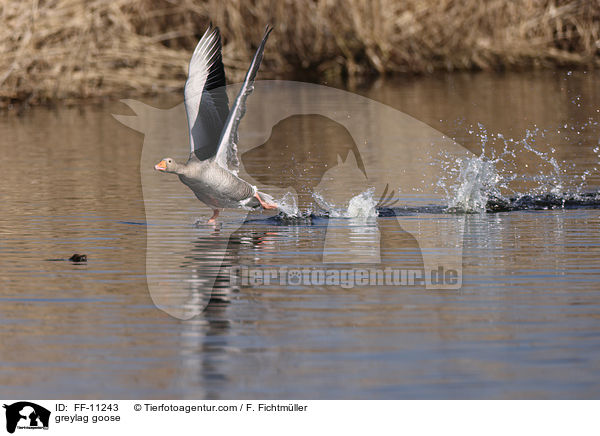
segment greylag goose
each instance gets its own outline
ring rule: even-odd
[[[180,180],[192,190],[197,198],[213,209],[213,214],[207,223],[215,223],[221,208],[255,208],[274,209],[278,207],[271,196],[258,191],[256,187],[238,177],[239,162],[237,154],[237,133],[239,124],[246,111],[246,99],[252,93],[254,83],[263,55],[265,45],[272,28],[267,26],[263,39],[256,52],[234,103],[230,110],[225,87],[226,83],[221,51],[221,40],[219,29],[211,24],[199,42],[190,60],[188,76],[184,90],[185,103],[190,137],[190,157],[184,165],[167,156],[155,165],[155,170],[178,175]]]

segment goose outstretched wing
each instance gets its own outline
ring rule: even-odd
[[[219,29],[211,24],[197,45],[190,61],[188,76],[184,91],[186,110],[190,135],[190,151],[202,160],[210,158],[216,154],[222,132],[229,115],[229,104],[225,86],[226,84],[225,75],[221,52],[221,39]]]
[[[216,153],[213,159],[222,167],[236,174],[239,167],[239,160],[237,154],[238,127],[240,122],[244,115],[246,110],[246,99],[252,92],[254,88],[254,82],[261,63],[266,42],[273,28],[267,25],[262,41],[257,50],[243,82],[242,86],[230,111],[221,134]]]

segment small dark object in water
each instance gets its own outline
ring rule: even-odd
[[[87,255],[83,254],[79,254],[75,253],[77,254],[73,254],[68,260],[72,262],[87,262]]]

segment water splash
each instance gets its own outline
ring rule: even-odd
[[[345,217],[356,218],[368,218],[377,216],[377,211],[376,209],[377,201],[374,196],[375,188],[369,188],[369,189],[351,198],[346,211]]]
[[[296,196],[292,192],[287,192],[282,198],[276,201],[279,207],[279,211],[287,218],[296,218],[301,216],[302,214],[297,204]]]
[[[481,143],[482,153],[478,156],[451,160],[449,155],[443,154],[441,162],[443,170],[442,175],[437,182],[437,187],[444,190],[448,205],[448,212],[482,213],[486,211],[487,204],[490,197],[500,195],[500,189],[506,186],[506,181],[511,177],[504,177],[498,169],[498,163],[503,161],[506,155],[514,155],[507,146],[499,156],[495,156],[494,150],[491,151],[492,157],[486,157],[486,146],[490,137],[484,126],[479,122],[477,133],[472,129],[467,130],[469,134],[478,134]],[[449,183],[450,178],[457,178],[454,184]]]
[[[548,209],[556,207],[557,199],[562,199],[563,206],[580,200],[587,205],[590,199],[590,193],[584,192],[588,177],[598,169],[589,169],[577,174],[574,163],[558,159],[552,141],[570,141],[574,135],[582,138],[580,145],[584,145],[583,135],[586,128],[598,126],[598,122],[590,118],[581,124],[569,125],[565,124],[552,131],[540,129],[536,126],[526,131],[525,137],[519,139],[507,138],[500,134],[490,134],[482,124],[478,124],[477,128],[469,127],[467,131],[469,135],[475,135],[481,144],[482,151],[479,156],[460,159],[441,153],[435,164],[441,164],[442,174],[434,187],[442,190],[446,198],[449,212],[479,213],[489,211],[519,209],[521,205],[534,204],[538,206],[547,202]],[[600,145],[593,149],[600,164]],[[488,147],[490,141],[494,141],[496,148]],[[539,151],[542,145],[547,151]],[[495,152],[500,148],[501,152]]]
[[[346,205],[339,207],[331,202],[327,201],[319,192],[313,192],[313,197],[318,206],[327,212],[330,217],[337,218],[369,218],[377,216],[377,200],[375,197],[375,188],[371,187],[363,192],[356,195],[350,199]]]
[[[484,212],[489,198],[493,193],[497,192],[496,185],[500,179],[495,167],[495,163],[486,159],[483,155],[478,157],[462,159],[458,162],[460,170],[458,182],[454,187],[455,194],[448,201],[448,210],[455,212],[461,211],[469,213]]]

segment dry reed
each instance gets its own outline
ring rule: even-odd
[[[436,70],[550,67],[569,65],[596,66],[600,64],[600,2],[596,0],[275,0],[30,0],[2,0],[0,6],[0,108],[15,102],[38,103],[46,101],[149,93],[181,89],[185,80],[188,59],[195,44],[210,20],[221,28],[224,42],[224,60],[231,80],[240,80],[267,22],[275,25],[261,73],[262,77],[329,79],[355,77],[372,73],[429,72]]]

